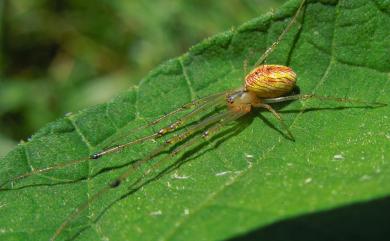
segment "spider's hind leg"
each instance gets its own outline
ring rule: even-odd
[[[280,114],[268,104],[262,103],[257,103],[259,104],[255,104],[254,107],[264,108],[271,112],[278,120],[284,129],[285,129],[290,140],[295,141],[295,139],[289,128],[284,121]]]

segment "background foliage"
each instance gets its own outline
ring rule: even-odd
[[[2,0],[0,6],[0,157],[4,154],[20,140],[25,139],[44,124],[68,113],[109,100],[113,96],[137,83],[146,73],[163,60],[177,56],[202,39],[211,35],[239,24],[281,4],[284,0],[250,0],[212,1],[184,0],[130,1],[124,0],[112,1],[44,0]]]

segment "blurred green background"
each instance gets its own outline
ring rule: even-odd
[[[0,156],[4,155],[19,141],[27,138],[46,123],[64,115],[108,100],[113,96],[138,83],[145,74],[161,62],[184,53],[191,46],[203,39],[219,32],[227,30],[282,4],[285,0],[104,0],[0,0]]]

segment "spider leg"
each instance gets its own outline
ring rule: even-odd
[[[60,163],[50,166],[40,169],[34,169],[29,172],[24,173],[20,175],[13,177],[6,181],[2,183],[0,183],[0,190],[6,190],[2,188],[9,183],[12,183],[18,180],[20,180],[36,174],[44,173],[49,172],[49,171],[63,168],[85,162],[86,161],[90,160],[89,156],[84,158],[82,158],[66,162]]]
[[[91,159],[97,159],[107,154],[117,152],[127,147],[137,144],[142,143],[148,140],[157,139],[167,134],[174,131],[185,124],[190,120],[196,115],[203,111],[217,106],[225,102],[225,95],[230,92],[224,92],[217,95],[213,95],[213,98],[208,99],[206,102],[198,106],[193,110],[189,113],[180,118],[179,119],[156,132],[150,135],[142,137],[133,141],[107,148],[102,151],[96,153],[91,155]]]
[[[6,181],[0,184],[0,190],[2,190],[4,186],[8,184],[34,175],[48,172],[54,170],[60,169],[82,163],[87,161],[94,160],[98,159],[105,155],[117,152],[125,148],[129,147],[133,145],[139,144],[152,139],[156,139],[161,137],[170,132],[172,132],[189,121],[195,116],[201,112],[220,105],[225,103],[225,95],[232,91],[226,91],[220,93],[208,96],[191,102],[165,115],[158,118],[149,124],[136,129],[134,130],[137,131],[152,126],[167,118],[169,116],[184,110],[191,107],[189,106],[196,107],[191,112],[185,115],[177,120],[173,123],[169,125],[150,135],[145,136],[126,143],[121,144],[110,147],[86,157],[75,160],[59,163],[54,165],[39,169],[34,169],[30,171],[17,176],[13,177]]]
[[[220,96],[224,95],[226,91],[204,97],[197,99],[185,104],[178,108],[155,119],[147,124],[144,125],[131,130],[129,132],[122,135],[117,138],[109,143],[109,145],[110,145],[117,141],[127,137],[138,132],[142,130],[153,126],[166,119],[171,116],[189,109],[202,107],[200,106],[203,104],[209,102],[209,101],[219,97]]]
[[[49,240],[49,241],[53,241],[57,239],[57,238],[68,225],[71,221],[75,219],[85,210],[90,206],[90,204],[96,200],[104,194],[111,190],[111,187],[107,186],[105,186],[105,187],[101,189],[96,193],[89,197],[87,201],[83,203],[79,206],[73,211],[69,215],[65,220],[57,229],[53,235]]]
[[[185,140],[190,136],[203,129],[209,125],[219,122],[223,120],[227,117],[231,115],[231,112],[227,111],[226,112],[215,114],[209,117],[190,127],[185,131],[179,134],[174,135],[159,146],[153,150],[143,159],[137,162],[137,166],[141,165],[151,160],[156,156],[160,154],[166,150],[171,146],[173,146],[178,143]],[[128,178],[134,171],[134,169],[130,169],[124,173],[115,180],[113,181],[120,183]]]
[[[376,102],[370,102],[357,99],[344,98],[328,96],[320,96],[312,94],[300,94],[296,95],[293,95],[281,97],[264,99],[263,102],[268,104],[275,103],[290,101],[301,99],[301,100],[312,99],[310,98],[328,101],[345,102],[350,103],[354,103],[363,104],[372,107],[382,107],[387,105],[386,103]]]
[[[219,121],[214,124],[206,130],[201,133],[190,140],[184,143],[173,150],[165,159],[169,159],[172,158],[177,155],[177,154],[203,140],[207,140],[208,139],[220,131],[221,128],[225,125],[237,119],[246,114],[246,112],[227,112],[225,117]],[[155,170],[161,165],[162,161],[155,163],[152,167],[145,172],[146,176],[148,174],[153,170]]]
[[[150,161],[156,156],[160,154],[170,147],[187,138],[197,132],[210,125],[213,125],[207,131],[203,132],[201,137],[205,138],[217,132],[221,128],[223,123],[227,123],[243,115],[244,113],[237,114],[229,111],[216,114],[211,116],[192,126],[187,130],[182,133],[173,136],[158,147],[154,149],[151,153],[131,167],[122,174],[112,181],[106,186],[93,195],[85,202],[75,209],[64,221],[55,232],[55,234],[51,237],[50,241],[54,241],[70,223],[75,219],[96,200],[107,192],[121,185],[123,181],[124,181],[136,171],[140,165]],[[153,166],[143,173],[142,177],[136,181],[137,182],[141,180],[165,160],[167,160],[186,148],[183,148],[178,147],[172,153],[162,160],[153,165]],[[192,145],[195,141],[188,145],[185,145],[185,147]]]
[[[290,21],[287,26],[279,36],[277,40],[269,47],[257,61],[254,65],[254,67],[255,67],[263,63],[266,59],[274,50],[279,44],[283,39],[287,33],[291,28],[296,20],[302,9],[306,0],[302,0],[302,1],[299,6],[298,9]]]
[[[269,105],[264,103],[259,103],[252,106],[257,107],[264,108],[266,109],[272,113],[278,120],[284,129],[285,129],[287,133],[289,138],[293,141],[295,141],[295,139],[289,128],[285,123],[283,119],[280,114]]]

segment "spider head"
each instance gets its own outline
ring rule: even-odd
[[[259,101],[259,100],[255,93],[248,91],[242,90],[228,95],[226,99],[229,109],[238,112],[242,111],[246,112],[250,112],[252,104],[260,102]]]

